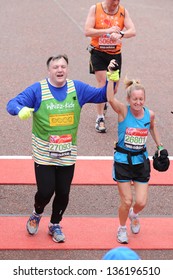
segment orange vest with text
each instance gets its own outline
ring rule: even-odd
[[[109,28],[113,26],[119,26],[121,31],[124,27],[125,9],[123,6],[119,5],[119,9],[116,13],[112,15],[108,14],[103,10],[102,3],[97,3],[96,6],[96,10],[95,19],[96,17],[95,28],[98,29],[105,29]],[[114,40],[112,40],[109,36],[109,35],[105,34],[99,37],[92,37],[91,40],[91,45],[95,47],[97,50],[111,54],[116,54],[121,53],[121,44],[116,45]]]

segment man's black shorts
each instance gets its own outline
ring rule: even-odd
[[[110,60],[115,59],[119,66],[120,73],[121,73],[121,69],[122,59],[121,53],[117,54],[108,54],[104,52],[98,51],[94,49],[93,49],[90,56],[90,74],[94,74],[96,70],[97,71],[107,70],[107,68],[110,62]]]
[[[147,183],[149,181],[150,177],[151,168],[150,167],[150,160],[148,159],[146,159],[146,163],[144,166],[144,163],[132,165],[120,163],[118,162],[114,162],[113,169],[113,179],[116,181],[123,182],[134,181],[143,183]]]

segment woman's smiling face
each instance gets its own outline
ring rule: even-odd
[[[133,90],[130,95],[127,99],[129,104],[130,104],[131,109],[135,111],[139,111],[143,108],[145,101],[145,94],[143,90],[141,89],[135,89],[137,90]]]

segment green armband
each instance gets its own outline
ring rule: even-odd
[[[163,144],[161,144],[157,146],[157,148],[159,151],[163,149]]]

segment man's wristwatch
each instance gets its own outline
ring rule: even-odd
[[[123,37],[125,33],[122,31],[120,31],[121,37],[122,38]]]

